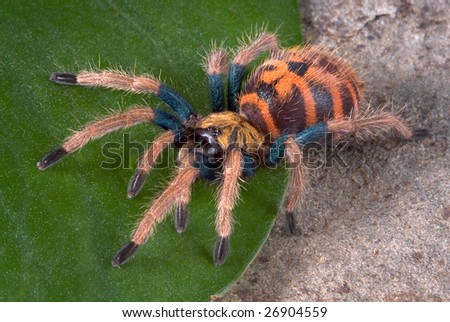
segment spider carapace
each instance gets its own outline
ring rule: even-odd
[[[217,180],[220,184],[217,203],[216,228],[218,236],[213,253],[215,265],[221,265],[226,260],[233,223],[232,211],[239,195],[239,178],[253,175],[259,166],[275,165],[284,159],[296,167],[289,167],[288,182],[280,211],[286,217],[287,227],[290,232],[295,230],[294,212],[302,197],[306,179],[306,169],[302,162],[302,148],[309,143],[322,142],[325,136],[330,134],[335,141],[349,135],[372,135],[393,130],[402,138],[409,139],[413,137],[413,133],[407,124],[398,117],[385,111],[360,113],[359,108],[363,86],[350,66],[341,58],[321,47],[309,46],[281,49],[274,34],[263,32],[241,46],[230,63],[225,49],[215,47],[208,56],[205,63],[211,101],[212,113],[204,117],[194,114],[191,105],[172,89],[151,76],[137,76],[115,71],[84,71],[77,74],[55,73],[49,78],[56,83],[89,86],[100,86],[140,93],[153,93],[171,108],[175,114],[143,106],[135,106],[122,113],[111,115],[92,122],[66,139],[61,147],[48,154],[38,162],[38,169],[43,170],[85,145],[89,140],[98,138],[110,132],[144,122],[152,122],[165,130],[155,140],[142,157],[128,187],[128,195],[131,199],[140,191],[159,154],[170,144],[179,150],[176,173],[166,189],[156,198],[147,210],[131,236],[131,240],[115,255],[112,262],[115,267],[127,262],[153,232],[155,226],[174,208],[176,230],[181,233],[186,229],[188,220],[188,205],[191,195],[191,185],[198,179]],[[242,82],[246,66],[260,54],[267,51],[269,55],[250,75],[242,87]],[[228,88],[226,97],[224,79],[228,76]]]

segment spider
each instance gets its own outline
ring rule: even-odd
[[[77,74],[53,73],[49,80],[61,84],[107,87],[137,93],[152,93],[171,108],[175,114],[143,106],[135,106],[126,111],[94,121],[67,138],[62,145],[42,158],[36,166],[41,170],[45,170],[67,155],[78,150],[90,141],[113,131],[145,122],[155,123],[164,130],[144,153],[128,186],[128,197],[133,198],[140,192],[150,171],[154,166],[159,155],[169,144],[180,150],[177,159],[178,167],[172,180],[147,209],[131,236],[131,240],[122,247],[113,258],[112,263],[116,268],[128,261],[153,232],[156,225],[174,208],[175,227],[178,232],[183,232],[187,226],[189,214],[188,205],[191,195],[191,186],[198,179],[215,180],[220,182],[215,225],[218,237],[213,251],[213,260],[216,265],[222,265],[227,257],[233,225],[232,211],[238,198],[240,178],[253,176],[259,166],[274,166],[282,160],[297,166],[289,167],[287,186],[280,211],[285,217],[288,231],[294,233],[295,226],[294,212],[302,197],[306,181],[306,168],[302,162],[302,149],[309,143],[322,142],[326,135],[331,134],[334,141],[351,135],[370,136],[394,130],[402,139],[411,139],[421,134],[420,130],[415,132],[400,118],[386,111],[360,112],[363,84],[349,65],[341,58],[319,46],[310,45],[284,49],[280,47],[275,34],[263,32],[243,43],[230,63],[222,46],[214,47],[205,62],[212,112],[205,117],[195,114],[190,104],[171,88],[152,76],[138,76],[116,71],[83,71]],[[263,52],[269,52],[269,56],[250,74],[246,83],[242,85],[246,66]],[[228,75],[228,91],[225,99],[225,82]]]

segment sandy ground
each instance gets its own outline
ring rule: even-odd
[[[397,111],[416,128],[429,128],[431,136],[419,142],[402,142],[395,140],[382,139],[376,142],[353,142],[340,154],[348,167],[324,167],[312,172],[312,179],[297,217],[302,233],[290,237],[285,231],[280,217],[262,251],[242,278],[224,297],[224,301],[450,301],[450,158],[449,153],[450,89],[450,3],[446,1],[372,1],[375,5],[368,5],[369,1],[348,0],[336,1],[300,0],[302,26],[308,41],[339,47],[339,52],[354,64],[366,82],[366,97],[372,107],[389,104],[389,109]]]

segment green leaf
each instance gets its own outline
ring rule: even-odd
[[[70,132],[96,117],[137,104],[162,106],[156,98],[108,90],[56,85],[47,79],[52,72],[72,72],[92,68],[118,68],[140,74],[147,73],[158,75],[186,98],[199,113],[206,114],[209,110],[207,83],[201,66],[202,56],[214,40],[234,48],[243,34],[265,24],[269,30],[278,30],[283,46],[292,45],[300,42],[296,1],[95,1],[74,2],[62,1],[3,1],[0,16],[2,47],[0,108],[1,118],[2,175],[0,197],[3,213],[0,219],[0,301],[203,301],[226,290],[241,276],[264,242],[272,226],[285,184],[284,170],[262,169],[243,186],[240,203],[235,210],[236,225],[231,241],[231,250],[227,262],[219,268],[213,265],[212,254],[215,238],[214,223],[216,186],[205,181],[194,184],[190,223],[185,234],[176,234],[172,220],[167,220],[159,226],[156,233],[131,261],[117,270],[111,266],[112,255],[129,239],[129,234],[148,203],[168,181],[173,169],[166,166],[173,162],[169,153],[152,173],[139,197],[130,201],[126,196],[126,189],[138,157],[138,151],[160,131],[154,126],[144,125],[115,133],[93,142],[45,172],[36,170],[36,163],[43,155],[59,145]],[[102,152],[106,144],[119,145],[118,152],[125,155],[121,166],[107,170],[101,164],[110,161]]]

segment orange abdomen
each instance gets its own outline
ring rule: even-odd
[[[264,134],[271,134],[274,139],[281,135],[298,133],[312,125],[333,118],[340,118],[352,115],[358,111],[363,85],[357,78],[350,66],[345,63],[343,59],[338,58],[319,47],[307,46],[302,48],[298,47],[278,52],[258,66],[250,76],[239,99],[240,114],[244,115],[248,120]]]

